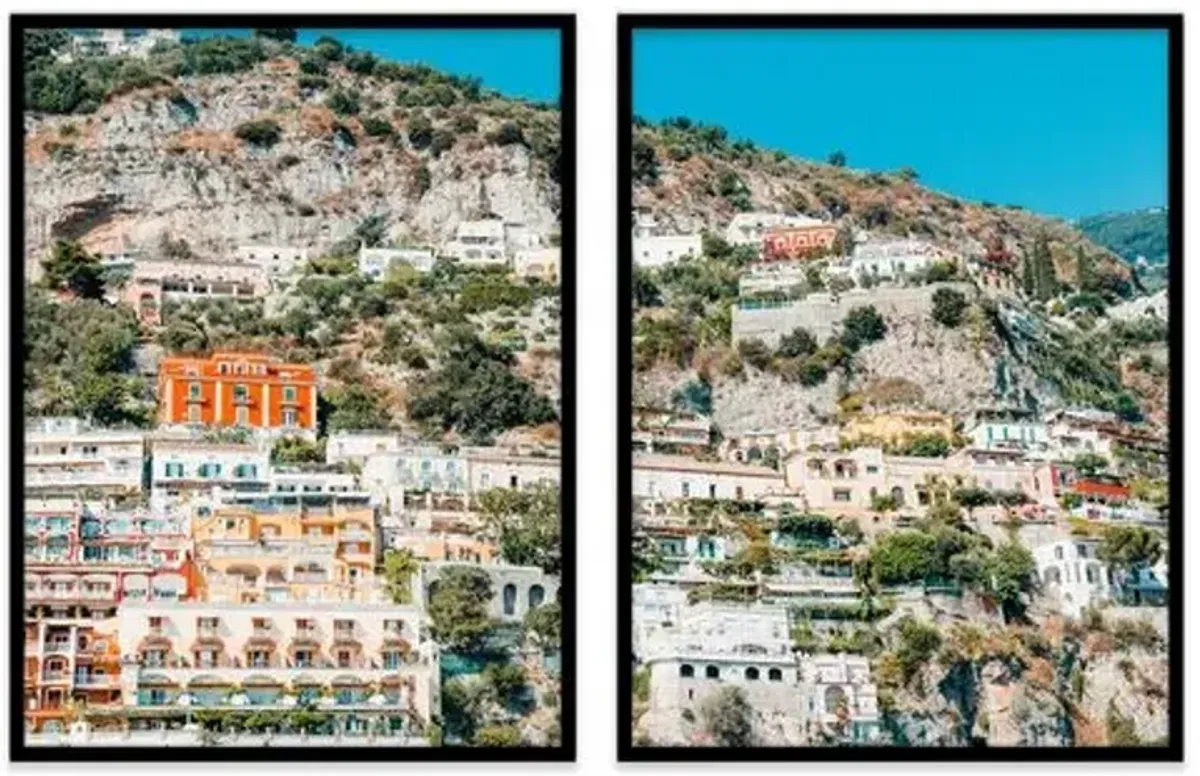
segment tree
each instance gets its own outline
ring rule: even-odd
[[[1022,596],[1033,589],[1036,572],[1036,565],[1032,555],[1024,546],[1011,542],[1000,546],[989,556],[985,566],[985,573],[989,579],[989,588],[998,601],[1007,620],[1019,617],[1024,613],[1024,604]]]
[[[808,356],[815,352],[818,347],[817,341],[808,330],[802,327],[798,327],[780,338],[776,353],[783,357],[791,357]]]
[[[42,262],[44,273],[43,281],[46,287],[55,290],[65,290],[80,298],[97,300],[103,298],[105,287],[103,266],[98,255],[90,254],[76,241],[57,240],[54,245],[49,257]]]
[[[369,75],[375,71],[378,61],[374,54],[368,51],[352,51],[344,58],[344,64],[348,70],[360,75]]]
[[[427,608],[434,637],[446,648],[469,653],[479,651],[484,639],[494,626],[490,613],[490,605],[493,595],[492,583],[488,574],[479,568],[465,565],[453,565],[442,567]]]
[[[738,352],[744,362],[761,371],[765,371],[770,367],[772,355],[770,350],[761,339],[751,338],[738,341]]]
[[[910,615],[901,621],[899,628],[899,643],[896,652],[904,679],[906,683],[935,655],[942,645],[942,638],[936,627],[922,623]]]
[[[847,314],[842,323],[842,342],[849,351],[855,352],[864,345],[882,339],[887,331],[887,326],[873,305],[853,307]]]
[[[1165,550],[1160,534],[1143,526],[1114,526],[1107,529],[1104,533],[1097,551],[1097,557],[1119,570],[1128,574],[1139,568],[1153,566],[1162,558]]]
[[[658,181],[659,175],[659,168],[657,156],[654,146],[639,135],[635,135],[632,142],[632,176],[635,183],[641,183],[654,186]]]
[[[847,160],[845,153],[839,150],[836,150],[829,155],[827,160],[830,165],[840,168],[846,166]]]
[[[494,698],[501,706],[510,707],[520,700],[528,692],[528,677],[525,669],[522,665],[508,664],[489,664],[482,672],[481,678]]]
[[[357,91],[337,88],[326,97],[325,104],[336,113],[343,116],[357,115],[361,109],[360,97]]]
[[[957,327],[962,321],[968,303],[965,295],[958,291],[950,288],[943,287],[938,289],[933,293],[932,302],[933,306],[932,313],[934,320],[947,327]]]
[[[235,136],[250,145],[258,148],[269,149],[278,143],[282,135],[282,130],[279,124],[271,118],[244,122],[238,125],[234,131]]]
[[[393,603],[401,605],[411,604],[413,600],[412,589],[413,578],[420,569],[420,562],[414,555],[411,549],[405,548],[400,550],[389,549],[384,553],[383,564],[383,575],[385,582],[385,592]]]
[[[523,629],[527,639],[532,635],[544,649],[559,650],[562,640],[562,617],[561,608],[558,602],[552,602],[530,610],[526,614],[523,621]]]
[[[726,686],[711,695],[701,708],[706,730],[712,737],[717,746],[733,748],[753,746],[755,742],[754,727],[755,711],[741,688],[734,686]]]
[[[540,567],[545,573],[556,575],[561,572],[561,532],[560,491],[556,486],[539,485],[532,488],[520,489],[495,488],[482,492],[477,499],[478,509],[491,533],[497,536],[504,561],[514,565]]]
[[[328,400],[332,408],[327,420],[327,430],[331,432],[351,430],[373,430],[387,428],[390,424],[389,414],[377,395],[370,392],[364,385],[354,384],[329,394]]]
[[[294,43],[297,39],[297,30],[289,28],[257,28],[253,30],[253,36],[283,42],[289,42]]]
[[[798,541],[807,542],[826,543],[835,535],[835,527],[833,521],[825,515],[806,514],[804,515],[785,515],[780,517],[777,523],[778,532],[792,537]]]
[[[994,503],[994,499],[992,495],[989,491],[982,488],[974,487],[957,489],[953,495],[955,501],[967,510],[969,516],[973,517],[973,513],[974,509],[982,506],[986,506]]]
[[[408,122],[407,131],[409,143],[414,149],[419,150],[425,149],[432,143],[433,135],[433,123],[422,113],[414,117]]]
[[[491,143],[498,146],[517,145],[524,145],[526,142],[523,131],[519,125],[510,121],[504,123],[494,132],[487,137]]]
[[[663,303],[662,292],[655,283],[651,271],[639,266],[633,266],[633,295],[635,308],[661,307]]]
[[[271,463],[276,464],[290,465],[306,463],[316,463],[324,460],[323,444],[313,443],[301,437],[282,437],[273,444],[271,455]]]
[[[1040,236],[1035,243],[1033,254],[1033,268],[1035,292],[1035,297],[1041,301],[1047,301],[1058,294],[1059,288],[1056,272],[1049,246],[1048,239],[1044,236]]]
[[[1076,456],[1072,462],[1072,464],[1078,473],[1086,477],[1093,477],[1107,470],[1109,463],[1108,459],[1101,455],[1093,453],[1083,453]]]
[[[522,735],[519,728],[510,724],[492,724],[479,728],[472,740],[473,747],[494,748],[511,748],[524,746]]]
[[[1085,292],[1094,291],[1096,287],[1096,276],[1095,261],[1090,254],[1085,251],[1082,245],[1076,247],[1076,283],[1080,290]]]

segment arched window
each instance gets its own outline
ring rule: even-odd
[[[777,682],[783,680],[783,674],[781,669],[777,668],[770,668],[768,674],[769,681]]]
[[[839,686],[834,685],[829,687],[825,691],[825,713],[833,713],[842,708],[846,708],[847,698],[845,691]]]
[[[713,679],[718,679],[720,675],[720,672],[718,667],[714,665],[708,665],[705,670],[705,674],[706,678]]]
[[[904,506],[904,491],[900,486],[892,487],[891,494],[897,506]]]
[[[690,678],[694,677],[694,667],[690,664],[682,664],[680,667],[680,676],[684,678]]]
[[[528,605],[529,609],[535,609],[541,605],[545,599],[545,589],[540,585],[535,584],[531,586],[528,592]]]
[[[515,614],[515,607],[517,595],[517,590],[515,585],[510,583],[503,588],[503,611],[505,615],[511,615]]]
[[[1061,574],[1059,568],[1055,566],[1045,568],[1044,577],[1044,582],[1048,585],[1061,583]]]
[[[759,669],[755,667],[748,667],[745,671],[745,676],[746,680],[751,681],[755,681],[759,679],[760,675]]]

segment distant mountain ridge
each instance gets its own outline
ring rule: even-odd
[[[1091,240],[1111,250],[1130,263],[1143,256],[1149,264],[1166,264],[1169,258],[1168,213],[1167,208],[1148,208],[1133,211],[1104,213],[1084,217],[1078,220],[1076,227]]]

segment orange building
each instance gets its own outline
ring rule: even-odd
[[[763,258],[769,261],[788,260],[802,258],[820,250],[832,248],[837,235],[837,228],[828,224],[815,224],[811,225],[780,227],[772,229],[764,236],[762,252]]]
[[[315,373],[311,366],[283,363],[264,354],[229,352],[215,352],[210,358],[166,357],[160,363],[158,379],[159,423],[164,424],[183,424],[226,427],[315,430],[317,421],[317,389]]]

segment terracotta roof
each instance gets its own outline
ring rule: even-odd
[[[1072,487],[1075,493],[1085,496],[1098,496],[1111,499],[1128,499],[1130,495],[1130,489],[1124,485],[1096,480],[1080,480]]]

